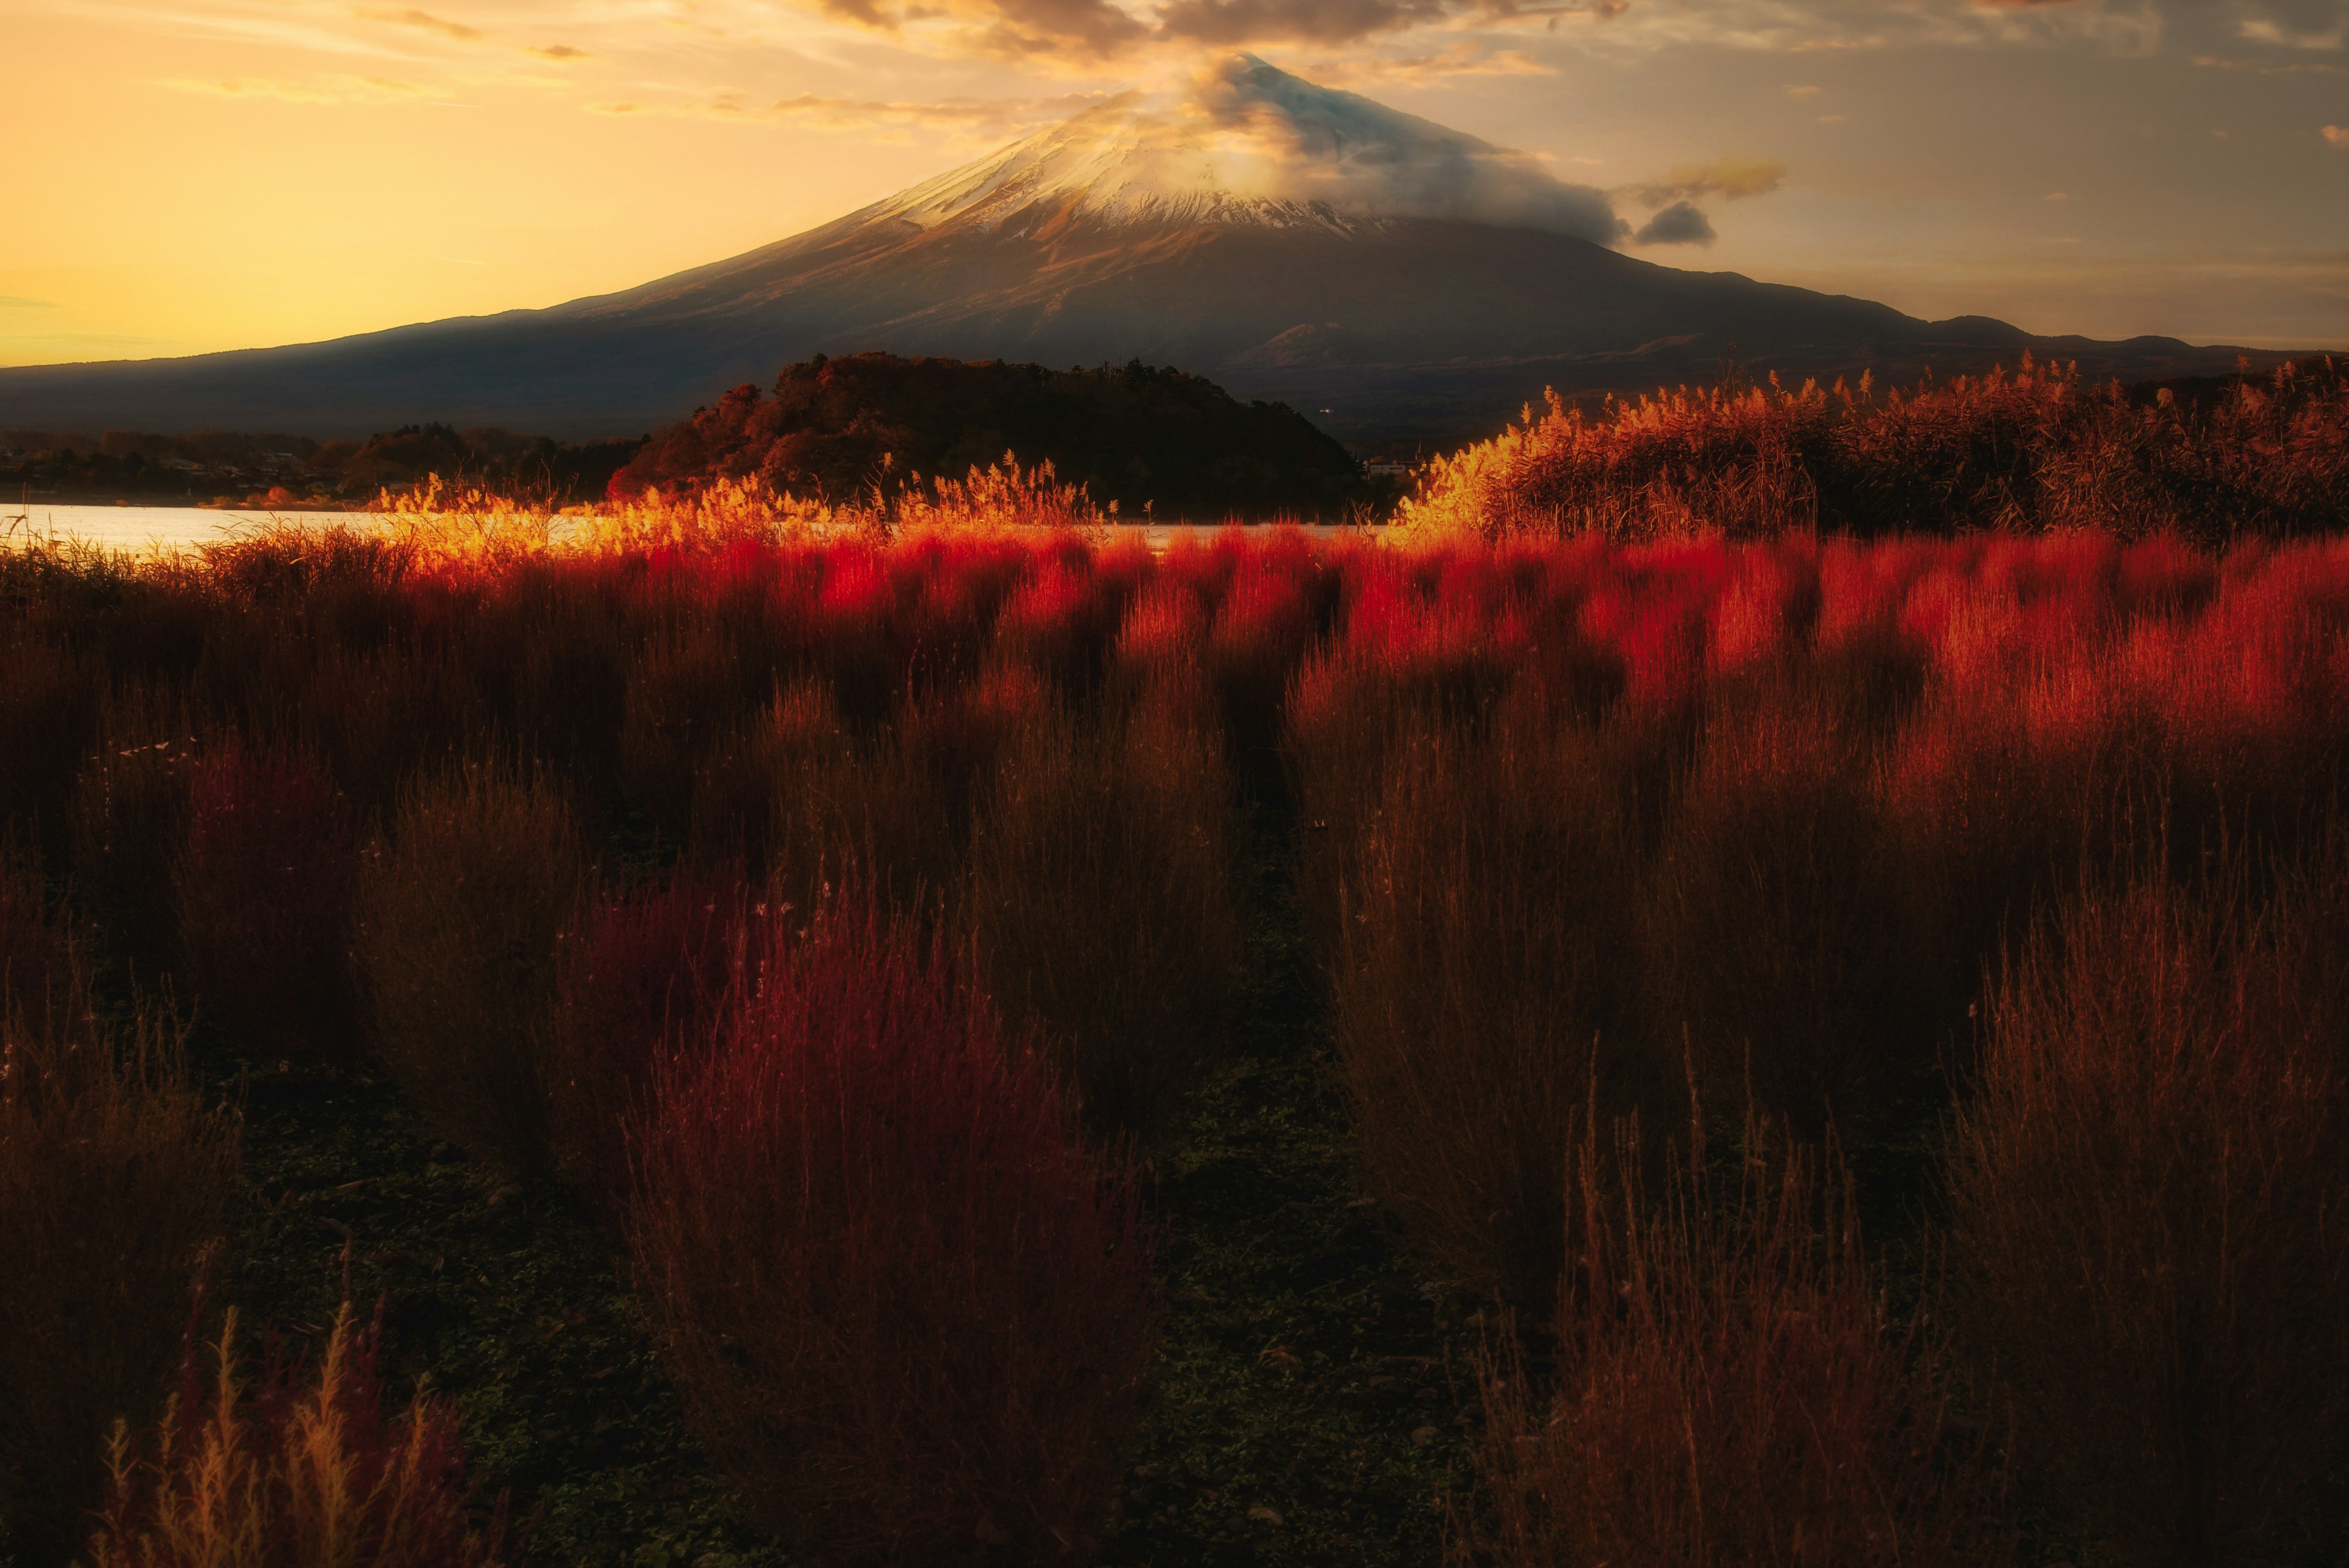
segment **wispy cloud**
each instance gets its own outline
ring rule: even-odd
[[[2198,67],[2269,76],[2317,75],[2330,76],[2349,75],[2343,66],[2323,61],[2251,61],[2212,56],[2195,56],[2190,62]]]
[[[47,300],[9,296],[0,296],[0,308],[16,309],[44,309],[56,307],[56,302]]]
[[[2327,142],[2337,149],[2349,150],[2349,127],[2329,124],[2321,128],[2321,134]]]
[[[230,99],[265,99],[310,105],[373,104],[418,101],[429,88],[420,84],[384,78],[322,77],[306,79],[239,78],[209,79],[170,78],[160,84],[173,90]]]
[[[1423,87],[1466,77],[1547,77],[1558,74],[1556,67],[1518,48],[1495,48],[1464,39],[1432,52],[1399,54],[1347,54],[1317,60],[1303,69],[1303,74],[1324,85],[1349,87],[1377,86]]]
[[[360,18],[433,33],[460,42],[479,42],[484,36],[480,29],[414,8],[398,9],[395,8],[376,9],[359,8],[353,13]]]
[[[1076,94],[1026,99],[948,99],[930,101],[882,99],[802,93],[763,103],[747,102],[740,92],[723,92],[694,99],[608,101],[588,105],[591,112],[610,116],[654,116],[704,119],[741,123],[789,123],[833,133],[916,130],[999,137],[1063,119],[1102,100],[1103,94]]]
[[[1787,174],[1786,165],[1775,159],[1761,157],[1729,157],[1711,164],[1678,164],[1661,178],[1630,183],[1612,193],[1649,208],[1661,208],[1711,196],[1738,199],[1767,193],[1781,187]]]
[[[224,9],[213,13],[100,1],[75,5],[71,11],[78,16],[153,33],[204,39],[238,41],[271,47],[344,57],[363,57],[407,61],[418,58],[411,51],[361,34],[350,26],[351,18],[347,11],[317,12],[314,16],[240,14]]]
[[[1538,75],[1553,68],[1533,51],[1495,46],[1510,35],[1539,30],[1554,51],[1647,52],[1683,46],[1787,53],[1894,49],[1919,45],[2029,47],[2078,45],[2122,54],[2163,50],[2220,57],[2305,56],[2342,47],[2349,13],[2342,0],[585,0],[556,9],[522,0],[465,0],[462,13],[345,0],[18,0],[22,4],[140,26],[336,53],[397,53],[401,33],[417,51],[510,38],[514,55],[563,65],[688,54],[740,70],[743,51],[872,35],[930,60],[1008,59],[1038,75],[1083,75],[1129,62],[1158,63],[1211,49],[1284,44],[1338,57],[1314,62],[1327,78],[1417,85],[1476,75]],[[529,44],[560,26],[562,42]],[[647,102],[631,88],[625,101]]]
[[[768,114],[837,130],[855,130],[876,125],[903,125],[947,130],[1010,131],[1065,119],[1100,101],[1102,95],[1071,95],[1041,99],[996,100],[966,99],[923,102],[862,99],[802,94],[767,105]]]

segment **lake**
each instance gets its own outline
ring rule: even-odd
[[[367,513],[272,513],[264,508],[216,509],[158,506],[73,505],[0,502],[0,547],[19,545],[30,540],[73,539],[120,552],[140,554],[226,541],[240,532],[273,522],[297,522],[316,526],[341,524],[360,527],[373,526],[377,520]]]
[[[311,512],[273,513],[264,508],[205,508],[158,506],[74,505],[0,502],[0,549],[19,545],[30,540],[74,539],[118,552],[142,554],[225,542],[241,532],[274,523],[315,526],[347,525],[365,530],[380,523],[378,514],[356,512]],[[1154,549],[1164,550],[1176,535],[1195,531],[1183,524],[1117,524],[1117,532],[1140,531]],[[1304,530],[1317,536],[1383,532],[1317,524]]]

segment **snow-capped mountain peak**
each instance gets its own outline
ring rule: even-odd
[[[1235,55],[1205,71],[1180,90],[1156,93],[1128,92],[901,193],[868,211],[869,218],[907,221],[926,229],[950,224],[993,228],[1063,214],[1112,225],[1205,223],[1350,228],[1367,219],[1406,218],[1474,222],[1612,242],[1621,228],[1602,193],[1554,180],[1535,160],[1352,94],[1315,86],[1248,55]]]

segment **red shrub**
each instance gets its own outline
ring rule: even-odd
[[[771,670],[756,668],[719,623],[695,619],[654,639],[642,649],[630,677],[619,739],[618,774],[626,795],[673,842],[682,841],[689,831],[694,794],[701,770],[713,749],[742,727],[774,687]]]
[[[2248,909],[2226,878],[2187,890],[2158,880],[2084,891],[2058,921],[2044,922],[1992,992],[1979,1089],[1960,1106],[1950,1142],[1951,1238],[1962,1328],[2013,1398],[2019,1458],[2055,1504],[2130,1562],[2161,1565],[2283,1561],[2349,1523],[2340,1477],[2349,1450],[2349,1078],[2339,1052],[2348,1012],[2340,936],[2349,887],[2337,858],[2273,909]]]
[[[64,843],[68,826],[74,772],[96,729],[102,688],[88,662],[13,627],[0,626],[0,833],[32,834],[34,841],[52,848]]]
[[[75,784],[72,862],[74,889],[107,957],[128,965],[138,981],[150,984],[176,969],[179,960],[180,914],[169,891],[185,843],[189,779],[196,749],[191,715],[170,701],[135,691],[107,702],[96,742]]]
[[[840,718],[828,683],[809,678],[781,684],[763,710],[717,742],[692,777],[689,844],[696,857],[708,865],[740,863],[754,878],[779,875],[794,886],[806,849],[827,846],[839,833],[843,813],[855,805],[857,748]]]
[[[668,1066],[636,1137],[638,1189],[628,1218],[638,1277],[694,1422],[754,1513],[818,1562],[905,1564],[957,1563],[1007,1548],[1021,1560],[1085,1560],[1105,1525],[1156,1333],[1153,1290],[1132,1188],[1080,1154],[1049,1075],[1032,1056],[1000,1041],[983,998],[948,972],[946,954],[893,929],[868,905],[837,905],[800,934],[777,930],[725,1009],[710,1054]]]
[[[347,807],[328,779],[300,753],[231,742],[199,759],[191,774],[188,843],[177,877],[184,975],[199,1004],[241,1050],[262,1057],[347,1055],[356,1045],[348,929],[357,856]]]
[[[36,858],[18,853],[13,845],[0,839],[0,1023],[15,1015],[37,1027],[61,1010],[77,1005],[81,976],[63,923],[49,908],[46,882]]]
[[[1073,718],[1053,708],[1036,711],[1003,748],[973,823],[963,913],[1006,1015],[1038,1029],[1094,1133],[1163,1136],[1177,1123],[1189,1092],[1226,1045],[1241,958],[1235,874],[1240,846],[1235,792],[1214,726],[1170,680],[1123,711]]]
[[[468,1517],[457,1419],[446,1403],[419,1394],[398,1420],[387,1419],[381,1403],[380,1323],[355,1332],[346,1303],[323,1348],[314,1380],[303,1378],[299,1361],[273,1348],[257,1386],[244,1385],[233,1349],[237,1314],[230,1309],[214,1353],[218,1368],[208,1381],[191,1342],[175,1399],[145,1452],[118,1423],[111,1449],[112,1485],[87,1557],[91,1568],[493,1568],[502,1559],[503,1504],[484,1532]]]
[[[1493,1529],[1481,1543],[1506,1568],[1602,1568],[1609,1563],[1721,1568],[1765,1563],[1795,1568],[1942,1568],[2012,1562],[2013,1539],[2000,1519],[1998,1490],[1966,1448],[1945,1438],[1939,1345],[1918,1320],[1890,1319],[1866,1268],[1849,1183],[1801,1151],[1765,1159],[1751,1123],[1733,1193],[1715,1192],[1698,1131],[1659,1203],[1643,1196],[1636,1137],[1620,1135],[1609,1157],[1587,1132],[1567,1174],[1578,1249],[1558,1335],[1556,1386],[1540,1390],[1513,1354],[1488,1360],[1482,1377],[1488,1420],[1481,1459]]]
[[[1114,549],[1099,553],[1039,552],[1026,578],[1009,594],[994,626],[994,647],[999,655],[1035,670],[1056,689],[1077,695],[1089,694],[1097,683],[1104,653],[1118,630],[1137,582],[1152,570],[1147,550]]]
[[[768,908],[739,877],[682,868],[651,886],[603,902],[582,940],[567,950],[546,1075],[551,1140],[558,1173],[602,1212],[616,1215],[626,1192],[626,1123],[643,1104],[656,1069],[672,1052],[700,1052],[742,957],[746,932],[765,932]]]
[[[402,794],[423,774],[449,763],[485,728],[484,707],[473,674],[446,650],[398,646],[370,654],[330,654],[316,665],[299,716],[307,740],[352,802],[359,820],[378,828],[395,813]]]
[[[496,1158],[521,1175],[539,1175],[548,1163],[546,1077],[561,952],[589,909],[594,886],[564,803],[542,781],[524,781],[500,765],[472,764],[430,778],[412,790],[400,810],[390,846],[378,854],[363,888],[357,937],[382,1054],[400,1085],[426,1115],[476,1156]]]
[[[1290,792],[1304,828],[1298,882],[1308,941],[1322,954],[1335,950],[1339,888],[1355,878],[1350,857],[1367,819],[1377,808],[1388,757],[1402,737],[1435,722],[1462,725],[1481,722],[1507,686],[1522,644],[1505,644],[1473,606],[1429,604],[1402,568],[1412,558],[1381,557],[1357,561],[1346,618],[1339,634],[1299,668],[1286,698],[1284,753]]]
[[[1565,1215],[1560,1177],[1580,1116],[1595,1093],[1609,1114],[1638,1109],[1655,1090],[1637,1042],[1638,956],[1631,934],[1635,873],[1618,801],[1621,778],[1599,740],[1515,703],[1485,738],[1435,727],[1402,747],[1389,764],[1377,815],[1353,826],[1338,946],[1329,956],[1336,1045],[1352,1096],[1365,1180],[1445,1276],[1501,1298],[1536,1321],[1547,1322],[1563,1265]]]
[[[87,1533],[88,1511],[99,1500],[105,1432],[121,1416],[145,1421],[160,1401],[187,1314],[188,1290],[205,1253],[218,1242],[238,1163],[235,1127],[187,1086],[178,1036],[147,1015],[119,1033],[100,1024],[78,975],[67,974],[67,995],[43,1017],[0,1013],[0,1558],[61,1563]]]
[[[1769,1115],[1816,1140],[1832,1122],[1865,1142],[1902,1129],[1944,1044],[1909,920],[1892,838],[1882,823],[1865,754],[1821,708],[1816,694],[1791,684],[1768,686],[1710,716],[1696,768],[1667,825],[1651,875],[1643,933],[1652,984],[1650,1036],[1663,1052],[1690,1051],[1711,1099],[1732,1102],[1749,1087]]]
[[[1205,672],[1218,702],[1228,748],[1237,770],[1253,794],[1262,795],[1280,782],[1279,745],[1283,705],[1290,678],[1317,635],[1327,596],[1319,573],[1311,561],[1285,558],[1288,552],[1268,549],[1253,555],[1235,576],[1216,614],[1204,651]]]

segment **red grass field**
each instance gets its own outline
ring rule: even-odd
[[[31,555],[0,558],[13,677],[0,708],[0,824],[16,848],[0,898],[11,1015],[0,1160],[0,1236],[47,1190],[23,1152],[85,1114],[200,1165],[215,1155],[156,1057],[75,1100],[39,1089],[84,950],[114,993],[168,993],[247,1056],[381,1057],[448,1138],[524,1180],[564,1180],[616,1225],[703,1442],[760,1517],[822,1562],[1081,1561],[1110,1531],[1157,1323],[1143,1158],[1171,1150],[1226,1053],[1253,920],[1300,932],[1366,1195],[1423,1269],[1490,1303],[1484,1478],[1454,1492],[1457,1545],[1504,1564],[2007,1563],[2017,1550],[2151,1564],[2334,1561],[2349,1443],[2341,1334],[2349,1085],[2340,1026],[2349,542],[2069,532],[1919,536],[1327,542],[1235,529],[1166,552],[991,528],[836,538],[701,524],[574,542],[264,537],[163,568]],[[155,1418],[111,1383],[78,1418],[95,1497],[108,1422]],[[202,1206],[156,1220],[149,1295],[181,1265]],[[38,1279],[10,1272],[0,1303],[70,1330]],[[123,1521],[185,1506],[161,1469]],[[0,1521],[47,1471],[0,1466]],[[51,913],[59,889],[96,945],[73,950]]]

